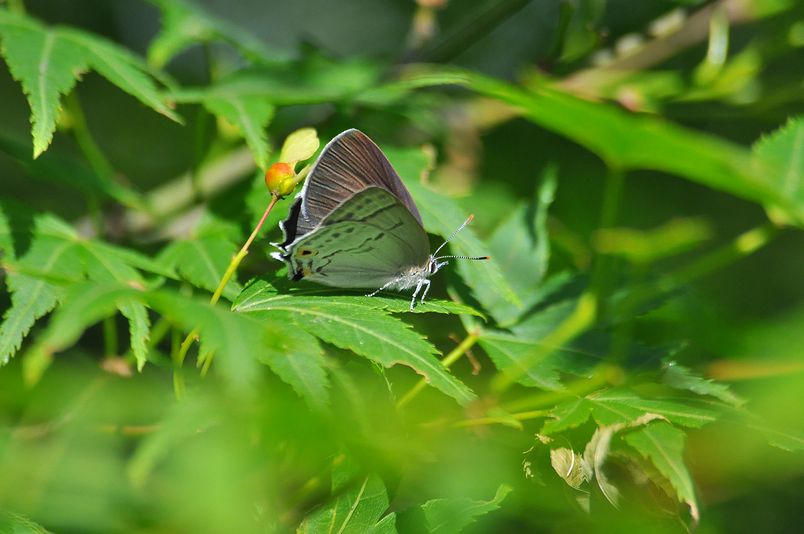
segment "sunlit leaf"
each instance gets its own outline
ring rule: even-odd
[[[245,139],[255,158],[257,166],[263,170],[268,166],[269,148],[267,139],[266,128],[273,116],[275,108],[271,103],[261,96],[242,96],[229,98],[219,97],[211,97],[204,100],[203,104],[210,112],[236,126],[240,133]]]
[[[706,379],[696,375],[688,368],[680,365],[674,362],[665,363],[662,379],[664,383],[674,388],[688,390],[700,395],[709,395],[717,398],[726,403],[738,406],[745,402],[732,392],[728,385],[716,382],[710,379]]]
[[[0,531],[4,534],[48,534],[51,532],[40,525],[23,516],[6,511],[0,509]]]
[[[252,35],[244,28],[234,25],[222,18],[212,15],[196,2],[184,0],[151,0],[159,7],[162,14],[162,26],[159,33],[151,42],[148,52],[148,61],[157,67],[161,68],[177,55],[191,46],[208,43],[215,40],[219,40],[229,43],[250,59],[258,61],[274,61],[286,59],[278,50],[270,48],[263,42]]]
[[[404,181],[414,199],[420,212],[427,231],[447,238],[464,223],[469,214],[463,212],[455,201],[428,188],[420,182],[419,177],[429,164],[425,155],[421,150],[400,150],[386,150],[386,154]],[[488,261],[450,260],[450,268],[454,266],[480,302],[497,301],[500,295],[514,306],[521,307],[522,303],[514,290],[504,276],[493,258]],[[450,255],[483,256],[488,254],[486,246],[476,237],[470,225],[456,234],[449,245]]]
[[[177,272],[181,278],[198,287],[214,293],[232,257],[236,251],[236,246],[229,240],[219,235],[203,235],[193,239],[172,241],[160,254],[159,260],[162,265]],[[241,288],[234,275],[224,289],[223,296],[230,300],[234,300],[240,292]]]
[[[436,357],[438,351],[424,338],[405,323],[379,310],[340,302],[326,302],[322,299],[313,305],[299,302],[293,298],[285,298],[264,303],[261,311],[254,311],[243,315],[252,315],[257,319],[271,319],[287,325],[292,324],[329,343],[354,352],[386,367],[399,364],[408,366],[426,379],[429,384],[464,404],[475,398],[474,393],[464,384],[450,373]]]
[[[717,414],[710,409],[669,400],[662,400],[644,399],[625,389],[611,389],[592,394],[586,397],[594,405],[593,414],[596,421],[602,425],[608,425],[620,423],[630,423],[647,414],[656,414],[664,417],[672,423],[692,427],[699,427],[717,420]]]
[[[14,78],[21,83],[31,109],[32,133],[35,157],[46,150],[51,141],[61,107],[61,97],[72,89],[81,75],[89,69],[94,69],[114,84],[137,98],[146,105],[178,122],[178,116],[166,106],[158,92],[155,83],[141,62],[130,52],[106,40],[88,33],[67,28],[47,28],[32,18],[0,9],[0,37],[2,41],[2,54],[6,60]]]
[[[523,312],[533,306],[543,297],[539,290],[547,270],[550,252],[549,238],[546,225],[548,209],[554,198],[556,186],[556,167],[550,167],[544,174],[535,202],[517,207],[506,220],[497,228],[488,241],[490,254],[523,305],[518,307],[498,294],[496,299],[492,296],[484,304],[500,326],[509,326],[515,322]]]
[[[339,532],[345,534],[380,533],[395,532],[395,516],[393,512],[381,520],[382,515],[386,512],[389,503],[385,486],[380,478],[375,474],[362,475],[346,460],[340,458],[332,473],[332,490],[333,502],[306,517],[296,531],[301,534],[311,534]]]
[[[800,207],[804,204],[804,117],[799,116],[790,119],[783,127],[760,139],[755,145],[753,150],[756,157],[771,167],[771,179],[782,195],[792,203]]]
[[[428,532],[434,534],[457,534],[480,517],[500,508],[501,503],[512,490],[510,486],[502,485],[498,487],[494,497],[487,501],[481,501],[464,498],[447,498],[430,500],[420,506],[425,517]]]
[[[641,454],[652,461],[655,466],[670,482],[676,490],[678,499],[689,506],[691,516],[696,523],[700,516],[692,480],[683,459],[684,432],[665,422],[657,421],[626,435],[624,440],[633,447]]]

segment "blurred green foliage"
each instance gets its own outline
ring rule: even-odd
[[[0,532],[671,532],[796,531],[804,489],[804,233],[804,5],[794,0],[554,0],[226,2],[219,0],[87,1],[11,0],[0,3],[0,261],[5,289],[0,298]],[[433,280],[433,299],[409,313],[407,296],[384,293],[375,297],[286,280],[284,267],[267,257],[290,202],[279,201],[237,272],[210,305],[210,297],[271,200],[262,176],[290,132],[313,126],[324,143],[344,129],[358,127],[378,142],[404,180],[436,242],[474,212],[476,220],[449,245],[454,254],[491,254],[492,262],[452,264]]]

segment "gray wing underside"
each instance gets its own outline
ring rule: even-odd
[[[288,253],[281,257],[288,263],[290,276],[295,279],[305,279],[331,286],[349,288],[377,288],[411,268],[426,265],[429,255],[429,240],[421,225],[395,196],[380,187],[369,187],[350,198],[323,220],[315,231],[298,239],[288,247]]]
[[[314,230],[323,220],[329,214],[357,193],[368,187],[374,186],[386,189],[408,210],[416,221],[421,225],[421,217],[410,195],[388,160],[376,144],[360,131],[351,128],[335,137],[324,149],[309,174],[302,192],[288,218],[283,224],[286,239],[284,245]]]

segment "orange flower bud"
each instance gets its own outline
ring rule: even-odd
[[[272,164],[266,172],[265,177],[265,181],[266,185],[272,194],[282,197],[286,196],[292,193],[297,183],[296,176],[292,165],[288,163],[280,162]]]

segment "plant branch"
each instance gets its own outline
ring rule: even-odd
[[[475,344],[479,338],[478,332],[472,332],[457,346],[446,356],[440,361],[447,369],[453,364]],[[408,392],[403,395],[397,403],[397,408],[401,408],[405,406],[425,388],[427,383],[426,379],[420,379]]]
[[[267,219],[268,216],[279,199],[278,195],[273,195],[260,220],[243,246],[230,262],[210,300],[210,304],[214,305],[218,302],[226,286],[249,251],[249,248]],[[183,390],[183,377],[181,369],[187,353],[194,342],[198,337],[198,329],[193,329],[183,341],[174,359],[174,390],[177,397],[181,397]],[[203,363],[202,375],[207,373],[214,354],[210,353],[203,358]]]

